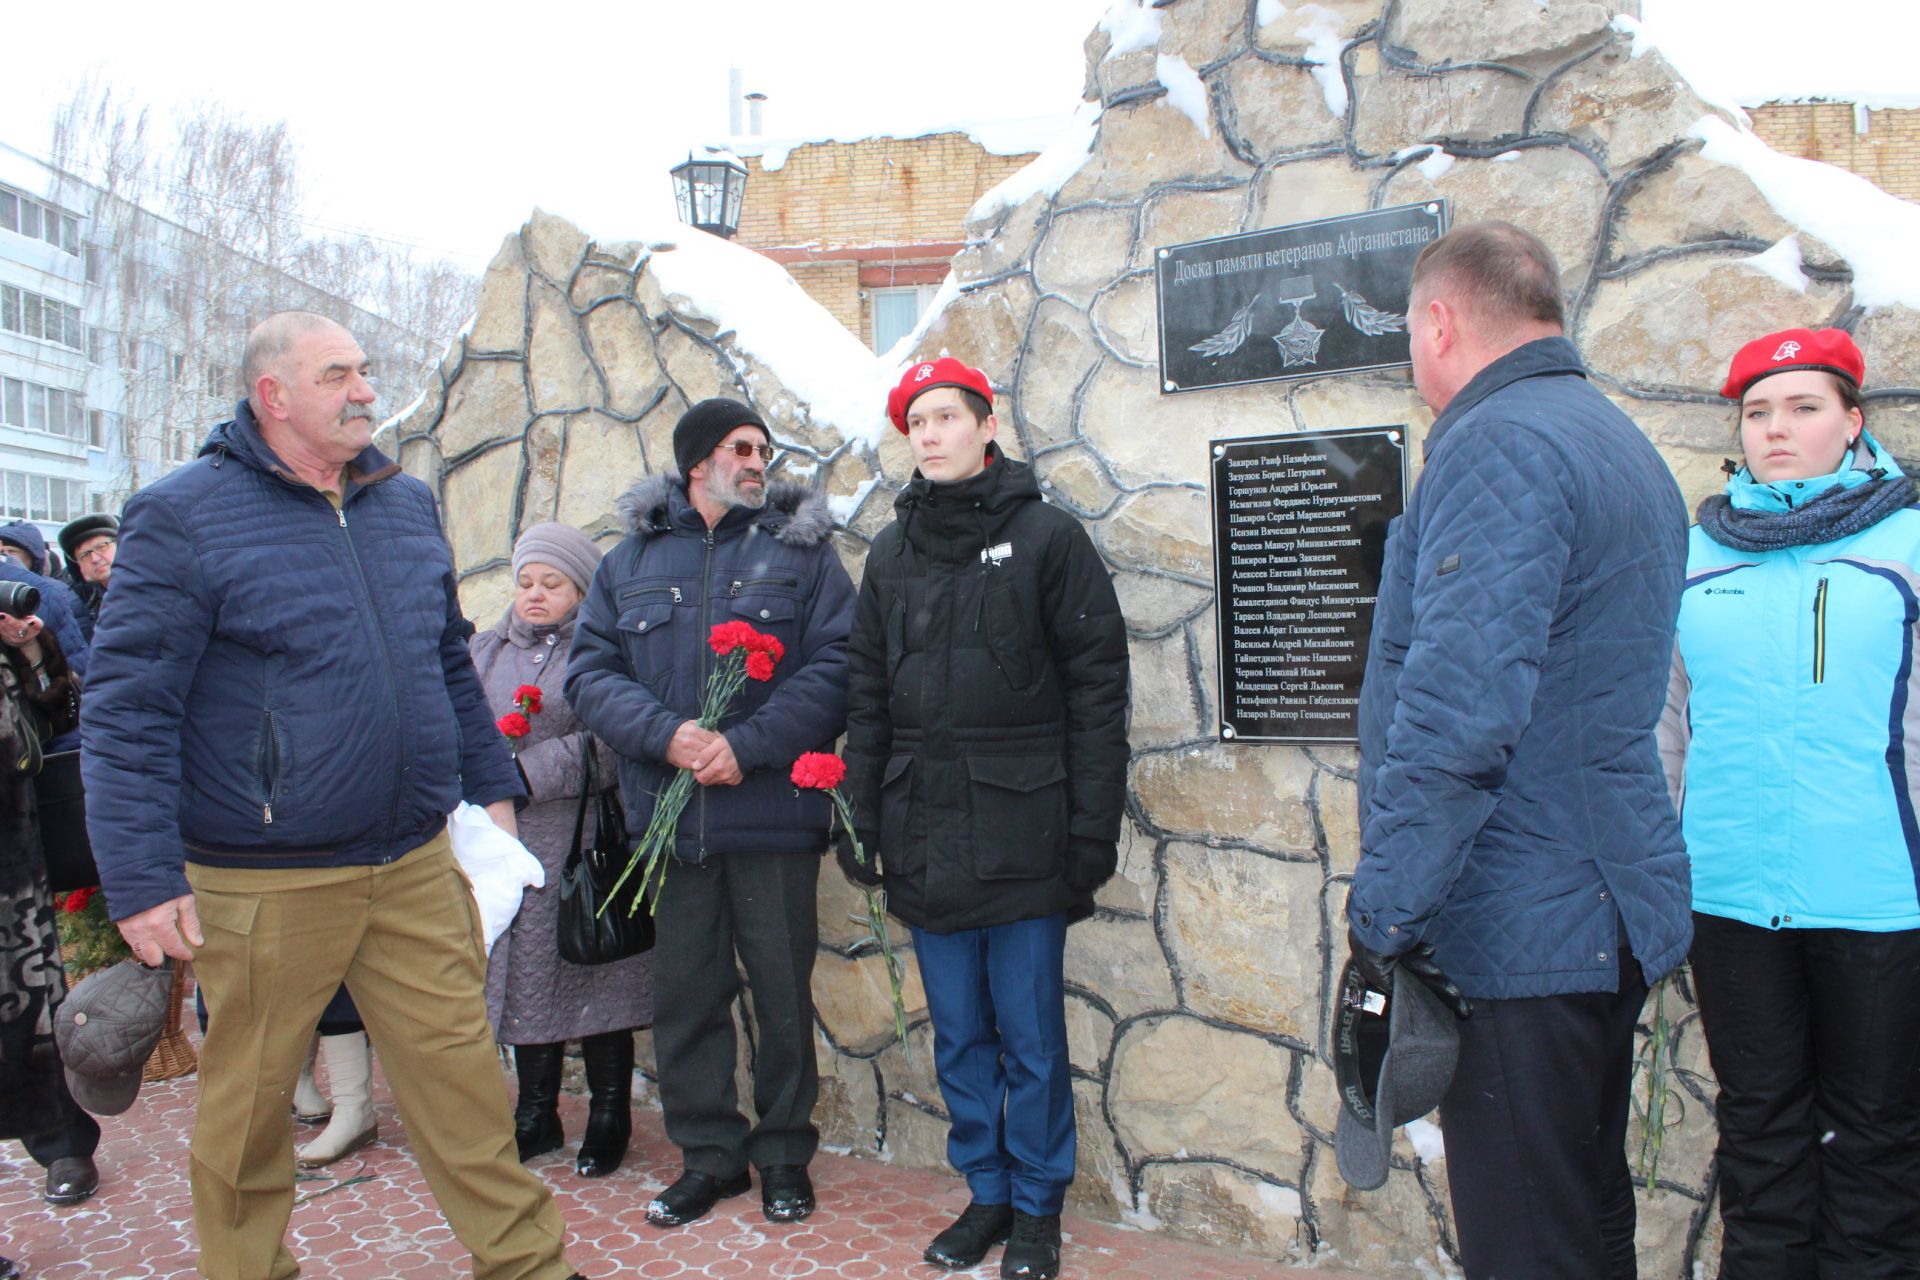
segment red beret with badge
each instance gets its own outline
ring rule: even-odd
[[[991,403],[993,398],[990,382],[983,372],[951,357],[941,357],[932,361],[917,363],[909,367],[888,396],[887,413],[894,426],[903,434],[907,433],[907,410],[913,400],[926,391],[949,386],[973,391]]]
[[[1721,395],[1737,402],[1754,383],[1773,374],[1796,370],[1821,370],[1843,377],[1858,388],[1864,377],[1864,357],[1849,333],[1837,328],[1814,330],[1799,328],[1778,332],[1748,343],[1739,350],[1733,360]]]

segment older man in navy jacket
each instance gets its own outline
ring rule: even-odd
[[[497,1280],[568,1280],[560,1219],[544,1187],[515,1157],[509,1107],[486,1016],[477,913],[448,841],[446,815],[463,799],[483,805],[511,831],[513,802],[524,793],[471,666],[449,551],[429,491],[371,446],[373,394],[365,356],[347,330],[320,316],[296,312],[273,315],[250,335],[244,362],[247,398],[191,464],[138,493],[126,508],[114,578],[115,607],[102,618],[82,714],[89,829],[112,914],[139,960],[193,959],[209,1011],[190,1171],[202,1274],[214,1280],[284,1280],[300,1270],[283,1243],[294,1191],[289,1101],[314,1024],[344,980],[381,1055],[415,1155],[455,1233],[474,1255],[475,1276]]]
[[[1456,1224],[1468,1277],[1632,1277],[1634,1206],[1624,1151],[1633,1028],[1648,988],[1683,957],[1691,937],[1687,857],[1654,747],[1684,568],[1687,517],[1675,481],[1644,435],[1594,387],[1563,335],[1559,268],[1543,243],[1513,225],[1482,222],[1454,230],[1420,255],[1409,308],[1415,386],[1438,416],[1427,438],[1425,473],[1389,538],[1360,707],[1362,853],[1347,906],[1356,961],[1377,984],[1396,961],[1430,978],[1437,966],[1471,1002],[1455,1074],[1441,1107]]]

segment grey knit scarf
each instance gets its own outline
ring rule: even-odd
[[[1762,552],[1835,541],[1866,529],[1915,501],[1915,482],[1905,475],[1882,476],[1850,488],[1836,486],[1790,511],[1763,511],[1734,508],[1725,493],[1709,496],[1695,512],[1700,528],[1717,543],[1739,551]]]

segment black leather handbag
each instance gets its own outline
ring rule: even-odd
[[[563,960],[580,965],[606,964],[653,949],[656,931],[650,903],[636,901],[642,878],[637,871],[622,885],[618,897],[609,904],[610,892],[633,854],[616,786],[600,786],[596,745],[591,733],[584,735],[583,782],[571,849],[561,876],[558,921],[558,949]],[[589,803],[597,806],[594,838],[589,843],[583,839]]]

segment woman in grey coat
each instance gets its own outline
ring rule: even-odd
[[[576,1167],[581,1176],[605,1176],[619,1167],[629,1141],[634,1029],[651,1023],[653,981],[649,954],[598,966],[578,966],[561,959],[557,945],[559,881],[569,854],[584,776],[585,731],[562,691],[578,605],[602,554],[586,535],[566,524],[545,523],[526,529],[514,547],[515,600],[497,625],[472,637],[471,651],[491,707],[498,716],[517,711],[514,692],[523,685],[540,689],[540,709],[527,717],[530,732],[511,741],[531,799],[518,816],[520,839],[544,864],[546,886],[527,890],[517,916],[491,952],[487,988],[489,1010],[499,1041],[513,1046],[520,1089],[515,1115],[516,1142],[523,1161],[563,1145],[557,1106],[564,1041],[579,1038],[592,1099]],[[614,778],[614,757],[603,745],[596,755],[600,778]]]

